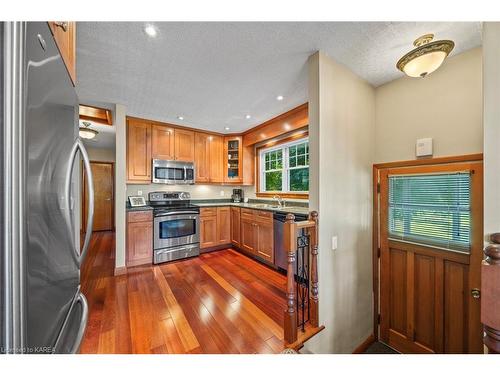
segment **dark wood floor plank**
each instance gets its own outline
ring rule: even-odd
[[[89,322],[81,347],[81,353],[273,353],[283,350],[283,311],[286,305],[286,280],[283,275],[233,250],[225,250],[204,254],[199,257],[153,266],[130,267],[126,275],[114,276],[115,259],[114,255],[115,241],[113,232],[99,232],[93,234],[87,258],[81,272],[82,289],[89,303]]]

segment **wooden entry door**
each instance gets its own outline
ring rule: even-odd
[[[93,231],[103,231],[114,230],[114,163],[90,161],[93,179],[94,189],[94,210]],[[83,180],[83,207],[82,228],[86,228],[86,224],[88,201],[88,192],[86,188],[85,174]]]
[[[426,166],[380,170],[380,340],[403,353],[482,353],[482,328],[480,322],[480,301],[478,295],[473,291],[480,288],[480,266],[482,258],[482,178],[482,163],[462,163],[450,165]],[[396,239],[389,231],[389,176],[399,175],[438,174],[460,172],[470,172],[470,252],[456,251],[406,240]]]

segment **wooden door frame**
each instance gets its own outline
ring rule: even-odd
[[[372,291],[373,295],[373,334],[375,341],[379,340],[380,289],[380,281],[379,274],[380,270],[379,263],[380,249],[379,204],[380,193],[379,195],[379,175],[381,170],[392,168],[417,167],[426,165],[430,166],[446,164],[453,164],[467,162],[483,162],[483,153],[465,155],[423,159],[402,161],[373,164],[372,187],[372,198],[373,202],[372,221],[372,281],[373,287]],[[480,233],[482,238],[483,234],[481,229]]]
[[[86,203],[85,194],[86,190],[85,177],[85,173],[83,163],[81,160],[81,203],[82,201],[81,210],[81,232],[83,232],[86,225]],[[116,230],[115,223],[115,161],[105,161],[91,160],[89,164],[107,164],[111,165],[112,177],[112,230],[114,231]]]

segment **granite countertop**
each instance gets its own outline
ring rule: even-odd
[[[300,214],[309,214],[309,207],[294,206],[292,202],[288,202],[288,206],[281,208],[277,208],[269,206],[264,208],[262,205],[264,203],[251,203],[253,202],[245,203],[237,203],[224,201],[222,202],[206,202],[200,203],[194,202],[192,203],[200,207],[211,207],[232,206],[245,208],[262,210],[266,211],[287,213]],[[271,205],[270,203],[265,203]]]
[[[131,207],[128,203],[126,206],[126,210],[127,212],[132,211],[144,211],[153,210],[153,207],[148,205],[144,206],[135,207]]]
[[[240,203],[235,203],[229,200],[219,199],[221,200],[204,200],[200,201],[192,200],[192,204],[201,207],[215,207],[230,206],[262,210],[266,211],[287,213],[300,214],[309,214],[309,209],[303,202],[295,204],[295,202],[286,202],[286,206],[282,208],[272,207],[272,203],[267,201],[258,202]],[[126,208],[126,212],[135,211],[144,211],[153,210],[153,207],[148,205],[139,207],[132,207],[127,203]],[[270,205],[268,206],[262,206],[265,205]]]

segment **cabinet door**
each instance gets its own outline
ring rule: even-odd
[[[210,144],[209,135],[205,133],[201,133],[195,132],[195,157],[196,181],[197,183],[210,181]]]
[[[190,131],[181,129],[175,129],[174,133],[175,139],[174,149],[175,151],[175,160],[182,161],[194,161],[195,139],[195,135],[194,131]]]
[[[229,244],[231,241],[231,207],[217,207],[217,224],[218,240],[218,244],[222,245],[225,244]]]
[[[210,182],[215,183],[221,183],[225,180],[223,179],[224,163],[223,159],[224,153],[224,141],[222,136],[216,136],[214,135],[209,137],[210,143],[210,161],[209,165],[210,169]]]
[[[159,159],[170,160],[174,160],[174,129],[166,126],[156,125],[152,125],[152,158]]]
[[[257,223],[257,255],[269,262],[273,263],[274,259],[274,244],[273,227],[273,223]]]
[[[74,86],[76,82],[76,22],[60,21],[49,21],[48,24],[60,53],[65,64],[73,84]]]
[[[143,264],[151,264],[153,256],[153,225],[151,221],[146,222],[132,222],[127,225],[127,267]]]
[[[241,156],[242,142],[242,137],[237,136],[235,137],[224,137],[224,182],[229,183],[242,183],[243,180],[242,175],[242,160]]]
[[[152,162],[151,155],[151,124],[143,121],[135,120],[128,120],[127,145],[127,179],[131,182],[144,182],[151,183],[151,166]]]
[[[249,220],[242,217],[241,220],[241,230],[240,234],[241,238],[241,247],[245,250],[252,253],[256,253],[256,225],[253,220]]]
[[[212,216],[208,216],[200,217],[200,248],[205,248],[212,247],[217,245],[217,214]]]
[[[239,247],[240,245],[240,208],[238,207],[231,207],[231,242],[235,245]]]

